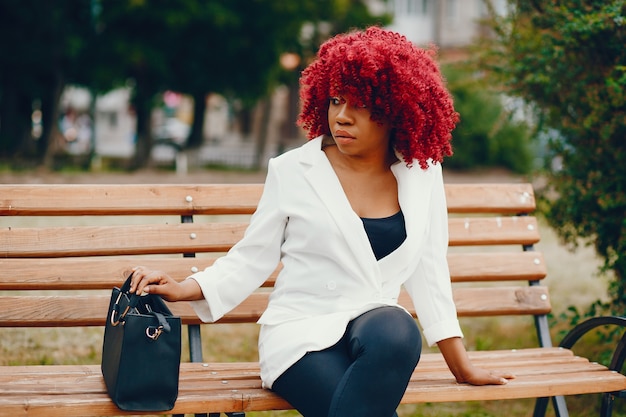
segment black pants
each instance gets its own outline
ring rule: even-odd
[[[365,313],[350,322],[342,339],[336,345],[321,351],[308,353],[293,365],[274,382],[272,389],[287,401],[305,417],[392,417],[405,391],[412,373],[420,357],[421,351],[421,336],[415,321],[407,313],[396,307],[381,307]]]

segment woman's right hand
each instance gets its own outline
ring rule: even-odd
[[[154,270],[141,266],[137,266],[132,269],[131,285],[130,292],[140,295],[144,293],[153,294],[157,294],[167,301],[173,302],[178,301],[183,301],[198,300],[203,298],[201,290],[196,281],[192,279],[186,280],[180,283],[162,271]]]

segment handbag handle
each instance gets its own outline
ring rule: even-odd
[[[129,311],[136,308],[143,296],[138,295],[130,292],[131,280],[131,273],[122,286],[113,307],[110,320],[112,325],[116,326],[122,321]],[[153,311],[149,311],[148,315],[152,315],[156,317],[159,323],[158,327],[151,326],[146,329],[146,336],[156,341],[160,335],[164,330],[167,334],[171,331],[171,327],[162,313]],[[122,295],[126,295],[129,300],[129,303],[121,314],[119,314],[120,305],[119,305]]]
[[[113,306],[113,310],[111,313],[111,325],[116,326],[121,323],[128,312],[136,308],[143,296],[130,293],[130,286],[131,276],[130,274],[122,286]],[[158,326],[150,326],[146,327],[146,336],[153,340],[157,340],[162,332],[169,333],[172,329],[170,325],[163,314],[156,311],[151,311],[147,314],[154,316],[158,320],[159,324]],[[128,298],[128,304],[121,315],[120,313],[120,302],[123,294]]]
[[[120,289],[118,296],[112,308],[111,316],[110,321],[113,326],[118,326],[123,319],[130,310],[138,305],[138,300],[136,294],[129,294],[131,283],[131,275],[129,275],[124,283]],[[126,295],[129,300],[129,303],[126,307],[124,311],[120,314],[119,310],[120,308],[119,303],[121,299],[122,295]]]

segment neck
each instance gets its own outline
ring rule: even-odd
[[[390,167],[397,159],[395,155],[391,152],[387,152],[373,153],[365,156],[359,155],[348,155],[340,152],[336,152],[337,162],[355,172],[364,173],[379,173],[388,171]]]
[[[374,174],[388,171],[391,165],[399,160],[391,149],[382,149],[378,152],[371,152],[365,155],[351,155],[342,153],[331,139],[325,140],[321,148],[329,155],[332,165],[337,165],[351,170],[357,173],[370,173]]]

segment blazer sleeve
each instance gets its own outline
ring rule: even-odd
[[[197,281],[201,288],[205,300],[193,301],[191,305],[201,320],[207,322],[216,321],[243,301],[255,290],[261,286],[278,265],[280,257],[285,228],[287,220],[280,209],[281,205],[280,178],[274,166],[274,160],[270,160],[269,166],[263,193],[256,210],[252,216],[243,238],[224,256],[216,260],[214,264],[204,270],[187,277]]]
[[[423,248],[420,259],[414,272],[404,284],[413,301],[419,321],[423,329],[425,338],[430,346],[446,338],[463,336],[457,317],[456,308],[453,298],[450,276],[447,260],[448,236],[448,220],[444,184],[440,165],[434,165],[429,169],[433,169],[435,176],[431,190],[428,225],[424,239]]]

